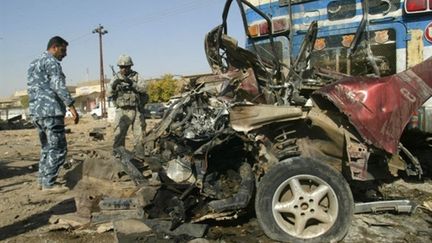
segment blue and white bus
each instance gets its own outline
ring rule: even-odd
[[[303,53],[305,39],[314,42],[308,53],[307,66],[323,68],[350,75],[375,76],[387,76],[400,72],[417,64],[432,56],[432,0],[249,0],[250,6],[245,6],[246,38],[246,48],[263,56],[270,53],[269,48],[275,50],[280,61],[286,65],[293,65]],[[432,132],[432,100],[428,100],[419,111],[419,125],[421,130]],[[269,21],[252,8],[256,7],[271,20],[271,29],[268,25]],[[310,35],[312,26],[316,26],[314,36]],[[416,126],[417,116],[414,116],[412,125]]]
[[[302,42],[309,27],[313,22],[317,21],[318,31],[311,57],[310,64],[314,66],[321,66],[352,75],[363,75],[374,74],[378,76],[385,76],[402,71],[432,56],[432,0],[293,0],[250,0],[249,2],[272,18],[274,39],[283,62],[289,64],[289,60],[294,59],[299,53]],[[254,11],[248,9],[246,15],[249,31],[246,47],[254,41],[256,45],[267,45],[269,29],[265,20]],[[290,30],[288,36],[281,34],[286,30]]]

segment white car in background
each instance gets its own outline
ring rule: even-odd
[[[65,117],[72,117],[72,112],[71,114],[70,110],[67,110],[65,114]],[[77,110],[78,115],[81,117],[83,114],[80,110]]]
[[[77,111],[80,117],[81,117],[85,114],[90,114],[93,118],[98,119],[102,117],[102,110],[100,105],[98,105],[92,109],[88,112],[85,112],[85,113],[80,110],[77,109]],[[107,108],[106,106],[106,111],[110,117],[110,113],[112,117],[114,117],[115,109],[116,108],[108,104]],[[72,117],[72,114],[68,109],[65,114],[65,117]]]
[[[101,106],[97,105],[99,106],[97,106],[90,111],[91,116],[95,118],[97,118],[102,116],[102,110]]]
[[[97,119],[102,118],[102,109],[100,105],[98,105],[89,112],[89,113],[93,118]],[[106,107],[106,111],[108,118],[111,117],[113,118],[115,113],[115,107],[107,105]]]

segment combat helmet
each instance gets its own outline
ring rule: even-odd
[[[130,56],[123,54],[119,56],[117,64],[119,66],[132,66],[133,64],[132,58]]]

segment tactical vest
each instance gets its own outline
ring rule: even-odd
[[[138,104],[137,94],[134,92],[132,87],[123,81],[121,84],[117,86],[116,91],[116,96],[114,100],[116,107],[123,108],[129,108],[136,107]],[[130,79],[134,82],[135,82],[135,75],[133,75],[137,73],[134,72],[134,74],[129,76]]]
[[[126,90],[124,89],[119,89],[117,96],[117,98],[115,101],[116,105],[121,108],[124,107],[136,107],[137,103],[137,101],[136,94],[130,89]]]

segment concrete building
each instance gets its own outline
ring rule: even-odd
[[[94,80],[90,81],[86,81],[78,83],[76,88],[74,97],[76,101],[75,106],[78,110],[84,113],[87,113],[99,106],[101,102],[101,88],[99,80]],[[106,91],[109,80],[105,78],[104,82],[105,86]],[[108,108],[108,101],[106,104]]]
[[[27,89],[23,89],[25,90],[20,90],[15,92],[13,96],[0,98],[0,119],[3,120],[7,120],[17,116],[22,115],[22,119],[26,119],[28,115],[28,100]],[[76,87],[74,86],[67,86],[68,90],[71,92],[72,96],[74,96]]]
[[[101,88],[99,80],[93,80],[91,81],[78,82],[76,89],[76,94],[74,97],[76,101],[75,106],[78,110],[80,112],[84,114],[89,114],[93,116],[102,116]],[[107,114],[107,118],[110,122],[114,120],[115,112],[115,108],[113,104],[109,98],[107,93],[105,93],[105,105]],[[105,88],[104,86],[106,92],[110,80],[105,78],[104,82]]]
[[[26,118],[27,109],[22,105],[20,97],[10,96],[12,97],[8,97],[0,98],[0,119],[3,120],[7,120],[16,116],[23,115],[24,117],[22,118]]]

